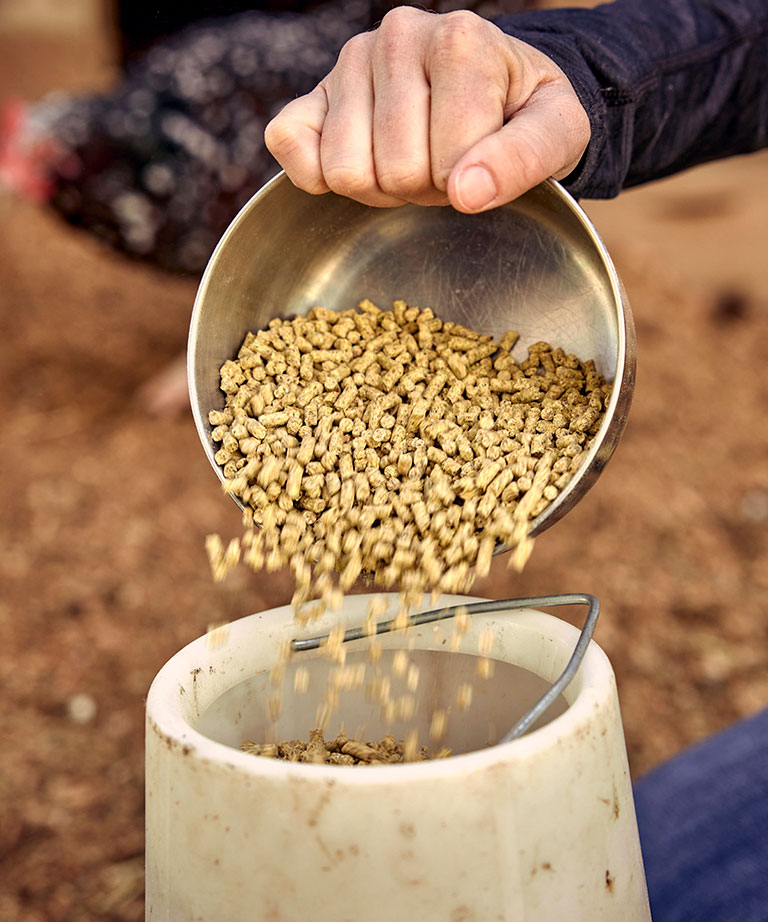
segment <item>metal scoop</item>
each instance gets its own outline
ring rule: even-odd
[[[315,305],[347,310],[366,297],[386,308],[397,298],[421,307],[431,307],[442,319],[457,322],[498,339],[508,329],[521,334],[512,355],[521,360],[532,343],[545,340],[585,360],[591,358],[613,389],[603,421],[584,461],[566,488],[531,524],[531,536],[544,531],[577,503],[594,483],[614,451],[624,427],[634,387],[636,347],[630,307],[607,250],[584,212],[559,184],[548,180],[508,205],[477,215],[466,215],[447,207],[404,206],[392,209],[375,209],[331,193],[316,197],[299,190],[281,173],[264,186],[237,215],[212,255],[199,288],[191,320],[188,351],[188,377],[192,411],[204,449],[220,480],[223,472],[215,462],[208,412],[225,404],[219,385],[219,370],[224,361],[236,355],[247,332],[264,328],[271,319],[304,314]]]

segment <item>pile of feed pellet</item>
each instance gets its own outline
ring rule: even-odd
[[[388,735],[377,741],[360,742],[349,738],[341,732],[332,740],[325,740],[321,728],[310,730],[309,742],[298,740],[287,741],[276,744],[259,744],[245,740],[240,747],[244,752],[285,761],[345,765],[379,765],[447,758],[451,751],[444,747],[432,755],[426,747],[419,748],[414,735],[407,740],[396,740],[394,736]]]
[[[334,609],[362,573],[387,587],[398,587],[406,607],[419,601],[425,593],[468,592],[475,578],[488,573],[494,548],[501,543],[512,549],[510,563],[521,568],[530,552],[529,524],[569,483],[600,424],[610,389],[593,364],[543,342],[530,345],[527,358],[518,364],[510,354],[518,335],[510,330],[499,342],[400,301],[384,311],[366,299],[354,310],[335,312],[317,306],[307,316],[271,321],[267,329],[247,335],[237,357],[220,368],[225,407],[209,414],[226,488],[245,506],[243,538],[225,545],[218,536],[208,536],[207,547],[215,577],[220,580],[241,559],[255,570],[290,566],[297,584],[293,601],[299,618],[307,619],[329,607]]]

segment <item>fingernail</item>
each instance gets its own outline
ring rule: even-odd
[[[490,204],[496,198],[498,191],[494,179],[488,170],[483,166],[475,165],[464,169],[457,178],[456,185],[456,193],[459,204],[467,210],[472,211],[480,210]]]

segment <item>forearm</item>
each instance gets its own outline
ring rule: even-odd
[[[617,195],[622,188],[655,179],[712,159],[752,151],[768,145],[768,2],[764,0],[620,0],[592,9],[556,9],[495,18],[498,27],[550,56],[568,76],[591,120],[592,136],[582,162],[563,183],[577,197],[607,198]]]

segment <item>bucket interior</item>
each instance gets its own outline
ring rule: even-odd
[[[495,745],[549,688],[550,683],[525,668],[495,659],[491,677],[477,677],[478,656],[469,653],[416,649],[407,651],[408,667],[400,677],[393,674],[394,649],[385,649],[377,666],[369,664],[367,650],[349,650],[345,665],[366,664],[365,677],[361,688],[340,691],[339,709],[333,713],[325,732],[326,739],[332,739],[340,730],[356,740],[378,740],[389,733],[402,740],[415,726],[420,744],[434,750],[447,745],[455,755]],[[309,738],[309,731],[318,725],[318,707],[322,704],[332,663],[316,654],[303,654],[286,668],[285,681],[277,688],[271,684],[269,670],[258,671],[222,693],[200,714],[195,729],[215,741],[237,749],[245,739],[260,743]],[[415,709],[410,719],[387,722],[380,703],[372,699],[367,685],[378,676],[390,678],[392,700],[412,694]],[[447,729],[443,739],[431,740],[429,733],[435,709],[447,711]],[[569,707],[562,694],[533,727],[545,725]],[[294,674],[298,665],[308,669],[309,683],[306,693],[294,692]],[[469,682],[473,688],[470,707],[462,712],[456,703],[460,687]],[[269,717],[269,700],[278,690],[282,697],[282,712],[275,722]],[[418,671],[418,685],[415,692],[408,688],[407,679],[411,665]]]

